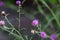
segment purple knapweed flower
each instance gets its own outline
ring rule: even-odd
[[[0,22],[0,26],[6,25],[5,24],[5,22],[1,20]]]
[[[42,38],[46,38],[46,33],[45,32],[41,32],[40,35]]]
[[[0,7],[4,6],[4,2],[2,1],[0,1]]]
[[[55,35],[57,34],[51,34],[51,39],[54,40],[55,40],[57,36]]]
[[[19,1],[16,1],[16,4],[20,6],[21,5],[21,1],[17,0]]]
[[[36,19],[32,21],[32,25],[35,26],[39,25],[38,24],[38,19],[37,21]]]

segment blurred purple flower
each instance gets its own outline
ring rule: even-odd
[[[0,1],[0,7],[4,6],[4,2],[2,1]]]
[[[38,19],[37,21],[36,19],[32,21],[32,25],[35,26],[39,25],[38,24]]]
[[[45,32],[41,32],[40,35],[42,38],[46,38],[46,33]]]
[[[0,22],[0,26],[6,25],[5,24],[5,23],[2,19]]]
[[[21,1],[17,0],[19,1],[16,1],[17,6],[18,5],[21,5]]]
[[[51,39],[54,40],[55,40],[57,36],[55,35],[57,34],[51,34]]]

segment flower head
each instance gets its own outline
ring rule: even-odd
[[[31,30],[31,33],[34,34],[35,32],[35,30]]]
[[[0,13],[4,16],[6,16],[6,15],[5,11],[3,11]]]
[[[46,38],[46,33],[45,32],[41,32],[40,35],[42,38]]]
[[[51,39],[54,40],[55,40],[57,36],[55,35],[57,34],[51,34]]]
[[[5,24],[5,22],[1,20],[0,22],[0,26],[6,25]]]
[[[33,20],[32,23],[33,26],[37,26],[38,24],[38,20]]]
[[[20,6],[21,5],[21,1],[17,0],[19,1],[16,1],[16,4]]]

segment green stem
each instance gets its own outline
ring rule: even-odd
[[[20,5],[19,7],[19,29],[20,27]]]
[[[10,24],[13,29],[14,27],[10,22],[6,16],[5,17],[5,18],[9,24]]]

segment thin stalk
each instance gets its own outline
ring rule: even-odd
[[[5,17],[5,18],[9,24],[10,24],[13,29],[14,27],[10,22],[6,16]]]
[[[41,23],[40,26],[40,33],[42,31],[41,27]]]
[[[19,7],[19,30],[20,28],[20,5]]]

